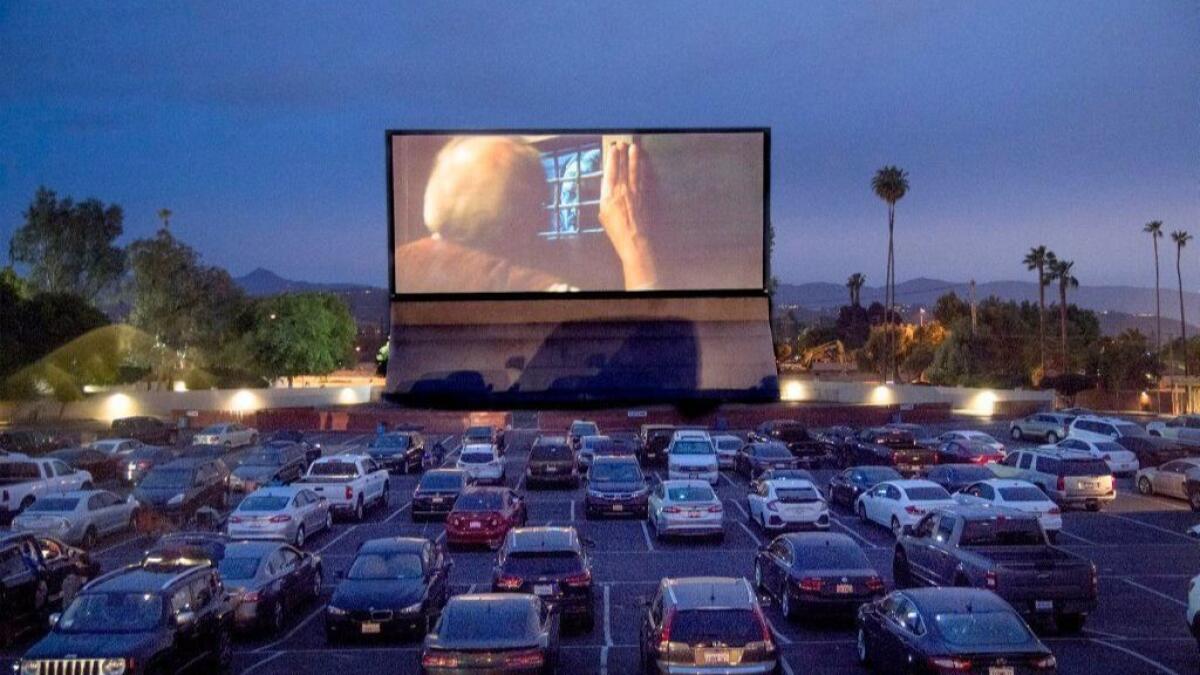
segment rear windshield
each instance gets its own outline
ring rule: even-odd
[[[1103,460],[1095,459],[1065,459],[1060,462],[1058,474],[1065,476],[1107,476],[1112,474],[1108,466]]]
[[[1149,434],[1144,428],[1138,425],[1125,423],[1127,424],[1119,424],[1115,425],[1121,436],[1147,437]]]
[[[722,439],[715,441],[719,450],[730,450],[737,451],[742,445],[742,441],[735,439]]]
[[[674,444],[671,449],[671,454],[686,455],[696,455],[713,454],[715,451],[711,443],[707,441],[679,441]]]
[[[529,577],[548,576],[569,574],[582,571],[583,565],[582,561],[578,555],[571,551],[555,551],[534,553],[518,552],[510,554],[506,557],[503,567],[505,573],[520,577]]]
[[[715,496],[711,488],[707,486],[698,485],[700,486],[673,487],[667,489],[667,496],[668,500],[677,502],[700,501],[705,502],[714,500]]]
[[[1011,487],[1009,488],[1000,488],[999,492],[1003,500],[1009,502],[1040,502],[1047,501],[1048,497],[1038,487]]]
[[[820,494],[814,488],[781,488],[776,490],[776,495],[779,500],[786,504],[797,503],[809,503],[823,500]]]
[[[495,456],[490,452],[471,452],[461,454],[461,461],[465,463],[474,464],[479,464],[491,462]]]
[[[951,495],[943,488],[939,486],[930,486],[928,487],[912,487],[904,488],[904,491],[912,501],[922,501],[949,500]]]
[[[77,498],[63,498],[43,497],[27,508],[26,512],[65,512],[74,511],[80,500]]]
[[[218,569],[223,579],[228,580],[242,580],[254,578],[256,572],[260,561],[258,557],[225,557],[218,565]]]
[[[143,459],[152,459],[160,456],[168,456],[170,452],[157,448],[148,448],[144,447],[132,451],[128,456],[130,460]]]
[[[979,481],[993,478],[995,475],[991,470],[985,467],[964,467],[945,468],[940,471],[929,471],[933,475],[941,474],[949,478],[968,481]]]
[[[456,501],[454,506],[454,510],[459,511],[495,511],[500,509],[502,505],[501,497],[499,493],[490,493],[477,493],[461,495]]]
[[[419,488],[427,490],[456,490],[461,488],[463,484],[463,476],[455,474],[435,473],[425,474],[419,484]]]
[[[467,438],[476,439],[482,438],[490,440],[492,436],[492,429],[489,427],[469,427],[464,434]]]
[[[357,469],[355,463],[345,462],[324,462],[313,464],[309,470],[310,474],[316,476],[348,476],[352,477],[357,475]]]
[[[801,479],[813,481],[814,477],[809,471],[801,469],[772,469],[764,476],[773,479],[781,479],[785,478],[796,479]]]
[[[595,423],[581,422],[579,423],[573,423],[570,428],[570,434],[578,436],[598,435],[598,428]]]
[[[192,481],[192,471],[189,469],[155,469],[150,471],[143,480],[140,487],[152,489],[155,488],[164,488],[187,487]]]
[[[36,464],[32,463],[10,462],[0,463],[0,479],[36,479],[40,478],[40,473]]]
[[[571,459],[572,455],[572,451],[567,447],[562,445],[535,445],[531,451],[530,459],[536,461],[565,461]]]
[[[370,442],[369,447],[405,448],[409,447],[411,439],[406,435],[385,435],[376,438]]]
[[[641,482],[643,477],[639,467],[632,462],[622,463],[602,463],[594,464],[589,473],[589,480],[594,483],[611,482],[628,483]]]
[[[532,637],[530,633],[533,622],[533,604],[525,602],[482,602],[466,600],[452,603],[447,607],[440,624],[439,637],[442,642],[489,640],[518,640]]]
[[[794,567],[798,569],[870,569],[872,566],[861,549],[852,545],[810,545],[797,547]]]
[[[939,614],[935,616],[935,623],[938,630],[946,641],[957,646],[966,647],[984,647],[1020,645],[1030,641],[1030,633],[1021,619],[1010,612],[995,611],[954,614]]]
[[[253,495],[244,499],[238,506],[238,511],[252,512],[257,511],[278,511],[284,509],[287,505],[289,501],[289,497],[279,496],[267,496],[263,495],[257,496]]]
[[[890,480],[897,480],[903,478],[896,470],[886,467],[871,468],[865,467],[856,471],[868,482],[874,484]]]
[[[1036,518],[985,518],[966,521],[960,540],[960,546],[1010,546],[1037,545],[1045,543],[1041,528]]]
[[[1120,453],[1127,452],[1126,448],[1115,442],[1099,442],[1094,443],[1095,447],[1102,452],[1107,453]]]
[[[671,624],[670,638],[672,642],[679,642],[692,645],[718,643],[739,646],[763,640],[763,631],[752,609],[694,609],[676,612]]]
[[[776,458],[792,458],[791,452],[784,446],[772,444],[760,445],[754,448],[754,455],[759,458],[771,459]]]

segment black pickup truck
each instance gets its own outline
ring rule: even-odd
[[[920,444],[910,431],[885,427],[862,429],[852,435],[843,436],[834,448],[834,456],[837,463],[842,469],[854,466],[891,466],[904,476],[914,476],[928,466],[937,464],[937,451]]]
[[[800,463],[809,467],[815,467],[829,460],[832,448],[831,444],[813,434],[800,422],[793,420],[772,420],[762,424],[749,434],[749,441],[762,443],[775,442],[784,444]]]
[[[996,592],[1026,618],[1053,620],[1061,632],[1076,632],[1082,629],[1088,614],[1097,606],[1098,580],[1096,567],[1088,560],[1049,544],[1035,514],[1001,507],[964,505],[933,510],[897,541],[893,561],[894,581],[901,588],[917,585],[980,587]]]

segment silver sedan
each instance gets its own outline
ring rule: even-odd
[[[261,488],[244,498],[230,515],[227,522],[227,533],[231,539],[265,539],[286,541],[302,547],[308,536],[332,526],[332,516],[328,501],[309,489],[295,486]]]
[[[648,502],[648,520],[658,538],[674,535],[691,535],[724,537],[724,510],[721,502],[709,483],[704,480],[668,480],[660,483],[652,490]]]
[[[101,490],[83,490],[56,494],[44,495],[13,520],[12,530],[52,536],[72,545],[80,545],[86,548],[94,546],[99,539],[105,536],[133,529],[138,504],[134,499],[125,500],[110,492]]]

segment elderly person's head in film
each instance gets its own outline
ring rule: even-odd
[[[425,192],[423,217],[428,230],[437,237],[487,251],[504,252],[526,245],[545,226],[544,204],[548,190],[539,155],[535,148],[516,137],[467,136],[456,138],[447,143],[437,155]]]

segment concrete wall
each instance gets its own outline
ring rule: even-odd
[[[940,387],[905,385],[885,385],[877,383],[844,381],[824,381],[792,376],[781,376],[780,381],[781,398],[786,401],[841,403],[858,405],[899,406],[940,403],[947,404],[956,412],[988,416],[994,415],[1017,416],[1038,410],[1052,408],[1054,401],[1054,391],[993,389],[958,387]]]

